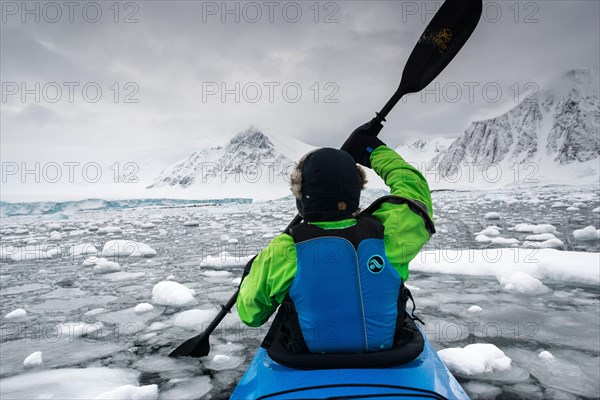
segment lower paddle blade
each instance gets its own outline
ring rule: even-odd
[[[197,357],[203,357],[208,355],[210,350],[209,335],[202,334],[188,340],[179,346],[169,354],[169,357],[179,357],[184,356]]]

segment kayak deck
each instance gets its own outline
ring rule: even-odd
[[[264,348],[260,348],[233,393],[230,399],[313,399],[339,397],[349,398],[388,399],[396,398],[409,399],[468,399],[468,396],[437,355],[429,342],[425,339],[425,344],[422,354],[411,362],[397,367],[374,369],[299,370],[286,367],[271,360]]]

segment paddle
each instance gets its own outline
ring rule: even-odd
[[[168,355],[171,357],[185,356],[198,357],[202,357],[207,356],[210,350],[209,337],[220,323],[236,302],[239,291],[239,287],[225,305],[221,305],[221,309],[207,328],[207,329],[198,335],[189,339],[179,346]],[[288,233],[289,229],[301,221],[303,217],[296,215],[292,221],[288,225],[283,232]]]
[[[426,86],[445,68],[463,46],[471,35],[475,28],[480,18],[482,10],[482,0],[446,0],[440,8],[421,36],[410,56],[404,69],[400,84],[397,90],[376,117],[379,122],[385,121],[385,117],[404,95],[422,90]],[[171,357],[183,356],[202,357],[208,355],[210,350],[209,337],[235,303],[239,292],[239,287],[226,304],[221,306],[220,311],[205,331],[183,343],[170,353]],[[301,221],[302,217],[297,214],[284,231],[285,233],[293,226]]]

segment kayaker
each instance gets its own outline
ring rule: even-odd
[[[237,301],[237,310],[242,321],[253,328],[263,325],[281,304],[280,310],[269,335],[282,335],[289,352],[332,353],[360,353],[390,349],[402,340],[401,330],[405,323],[406,290],[403,283],[409,278],[409,263],[434,233],[431,193],[423,175],[377,137],[383,125],[374,119],[355,130],[340,149],[323,148],[309,153],[300,160],[291,178],[291,189],[296,198],[298,211],[305,221],[276,237],[246,266]],[[359,214],[360,193],[366,181],[363,168],[356,164],[373,169],[389,186],[391,195],[380,198]]]

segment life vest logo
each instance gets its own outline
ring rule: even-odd
[[[385,263],[382,257],[378,255],[374,255],[370,257],[368,261],[367,266],[370,272],[374,273],[378,273],[382,271],[385,265]]]

